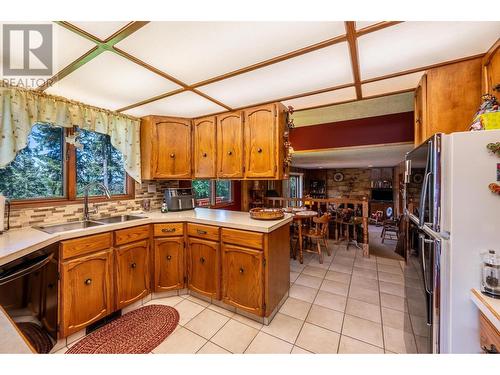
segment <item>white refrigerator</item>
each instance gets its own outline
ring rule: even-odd
[[[500,130],[454,133],[449,135],[437,134],[406,155],[405,187],[406,216],[417,231],[417,256],[422,269],[422,281],[425,298],[427,324],[430,353],[480,353],[478,311],[470,298],[470,288],[480,288],[481,276],[481,253],[490,249],[500,251],[500,195],[492,193],[487,186],[491,183],[500,183],[498,173],[500,157],[487,150],[486,144],[500,142]],[[413,199],[413,206],[408,204]]]

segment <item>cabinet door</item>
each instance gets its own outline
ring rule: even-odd
[[[427,76],[423,75],[415,91],[414,102],[414,141],[415,147],[419,145],[426,139],[427,129],[426,131],[427,119],[426,121],[427,113],[427,104],[426,100],[427,88]]]
[[[60,297],[61,303],[60,307],[61,317],[61,337],[65,337],[84,328],[88,325],[102,318],[112,312],[112,253],[111,249],[91,255],[82,257],[61,263],[61,284]]]
[[[184,237],[172,237],[174,238],[154,239],[154,291],[159,292],[178,289],[182,289],[184,286]]]
[[[252,178],[259,178],[274,177],[277,171],[277,156],[278,154],[276,146],[277,130],[277,124],[276,109],[274,104],[249,109],[245,111],[244,131],[245,147],[245,177]]]
[[[215,178],[217,174],[216,169],[216,121],[215,117],[208,117],[200,119],[194,121],[193,134],[193,148],[194,170],[194,178]]]
[[[136,301],[145,296],[149,293],[150,278],[149,277],[149,248],[148,241],[141,241],[122,246],[116,248],[116,258],[115,262],[116,280],[116,294],[117,308],[120,309]]]
[[[223,243],[222,248],[222,300],[226,303],[260,316],[264,313],[264,309],[263,292],[264,288],[263,261],[263,251],[250,249]]]
[[[217,117],[217,162],[218,168],[217,177],[222,178],[243,178],[243,118],[241,112],[235,112]]]
[[[157,145],[153,154],[154,158],[156,154],[156,166],[154,178],[191,178],[191,124],[190,120],[180,119],[167,119],[158,119],[155,124],[156,128]]]
[[[193,238],[189,238],[188,255],[188,288],[198,293],[214,298],[219,298],[219,292],[220,246],[218,242],[204,240]]]

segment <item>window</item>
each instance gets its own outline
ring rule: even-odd
[[[123,161],[122,154],[111,145],[110,136],[99,133],[83,130],[79,130],[79,141],[84,147],[76,150],[77,197],[82,197],[84,187],[91,182],[101,182],[109,189],[112,195],[126,194],[126,173],[123,166]],[[89,191],[89,195],[101,195],[102,191],[98,188]]]
[[[63,140],[64,132],[62,128],[38,124],[33,127],[28,139],[28,143],[26,148],[20,151],[14,161],[5,168],[0,169],[0,191],[9,198],[18,200],[48,198],[61,198],[65,196],[63,149]]]
[[[288,189],[287,193],[289,198],[302,198],[303,192],[303,174],[301,173],[290,173],[290,177],[288,181]]]
[[[230,180],[194,180],[192,183],[197,207],[206,207],[222,205],[226,203],[232,203],[232,184]]]
[[[82,146],[76,147],[65,142],[65,136],[69,135],[73,130],[44,124],[35,124],[28,138],[28,146],[19,153],[11,164],[5,168],[0,170],[0,192],[12,200],[14,204],[37,205],[42,204],[66,203],[80,199],[83,195],[83,187],[90,182],[100,182],[109,188],[112,195],[117,199],[132,198],[134,194],[134,181],[125,173],[122,154],[111,145],[110,136],[81,129],[77,130],[77,140]],[[90,195],[101,196],[102,192],[98,189],[89,192]]]

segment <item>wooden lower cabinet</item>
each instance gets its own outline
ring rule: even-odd
[[[220,299],[220,287],[219,283],[220,277],[220,246],[218,242],[189,237],[188,242],[187,276],[188,282],[188,288],[197,293],[213,298]]]
[[[251,249],[223,243],[222,248],[222,298],[223,302],[257,315],[262,316],[265,310],[264,299],[263,251]]]
[[[148,241],[140,241],[118,247],[115,250],[116,299],[117,309],[120,309],[134,302],[147,295],[150,289],[149,264],[149,245]]]
[[[111,249],[72,260],[65,261],[61,263],[60,306],[61,317],[60,322],[61,337],[65,337],[80,330],[111,313],[113,308],[112,297],[112,292],[113,254]]]
[[[154,240],[154,292],[160,292],[185,288],[184,287],[184,237],[173,237],[169,238],[160,238]]]

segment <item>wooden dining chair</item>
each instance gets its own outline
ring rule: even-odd
[[[319,263],[322,264],[323,262],[323,255],[321,245],[322,244],[325,246],[328,256],[331,256],[331,251],[328,247],[328,243],[327,239],[328,235],[328,229],[330,218],[330,214],[325,214],[320,217],[313,217],[314,226],[302,235],[304,237],[311,240],[311,243],[314,239],[316,242],[317,250],[309,249],[304,250],[311,253],[315,253],[319,255]]]

